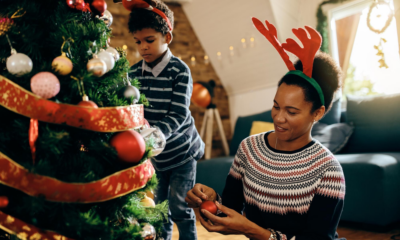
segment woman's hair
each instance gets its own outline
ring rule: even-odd
[[[134,8],[130,14],[130,18],[128,24],[129,31],[132,33],[139,31],[145,28],[151,28],[158,32],[160,32],[164,35],[168,33],[170,30],[166,21],[159,15],[152,11],[140,8]],[[162,11],[168,18],[171,23],[172,29],[174,26],[174,15],[172,11],[171,11],[166,4],[159,0],[144,0],[152,6]]]
[[[314,59],[313,67],[312,78],[315,79],[320,86],[322,90],[324,95],[325,105],[324,105],[326,109],[325,114],[330,110],[335,92],[339,89],[342,75],[342,72],[340,68],[336,63],[332,57],[327,54],[322,52],[318,52]],[[284,83],[288,85],[294,85],[298,86],[302,88],[305,96],[305,101],[311,102],[313,104],[311,112],[313,112],[320,108],[322,104],[317,91],[309,82],[299,76],[295,75],[285,75],[279,82],[278,86]],[[300,70],[303,71],[303,66],[301,61],[297,60],[294,64],[296,70]]]

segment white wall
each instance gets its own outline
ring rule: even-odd
[[[277,27],[279,41],[284,42],[287,37],[295,38],[290,29],[301,27],[305,25],[316,26],[316,14],[317,6],[323,0],[249,0],[245,1],[239,0],[193,0],[189,3],[183,3],[183,8],[195,32],[208,55],[229,96],[232,125],[236,122],[238,116],[248,115],[272,109],[272,103],[275,93],[277,84],[281,77],[287,72],[287,68],[276,51],[260,33],[253,26],[251,17],[256,17],[262,20],[268,20]],[[245,37],[248,42],[250,37],[255,37],[255,47],[243,49],[240,40]],[[235,57],[229,57],[229,46],[235,47]],[[218,61],[217,52],[222,52],[222,60]]]

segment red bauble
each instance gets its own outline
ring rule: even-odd
[[[66,0],[67,5],[71,8],[74,9],[76,9],[82,11],[84,8],[86,4],[84,1],[85,0]]]
[[[146,147],[145,142],[143,138],[139,133],[134,130],[130,130],[116,134],[111,140],[110,143],[116,150],[118,154],[118,158],[123,161],[130,164],[135,164],[139,162],[143,157],[145,153]]]
[[[216,205],[213,201],[204,201],[200,206],[200,211],[204,209],[205,210],[206,210],[211,213],[215,215],[217,214],[218,209]]]
[[[92,7],[92,11],[96,14],[102,16],[103,16],[103,15],[105,11],[106,9],[107,11],[107,3],[103,0],[94,0],[91,5]]]
[[[96,109],[98,108],[97,104],[92,101],[88,100],[89,101],[82,101],[78,103],[79,106],[86,107],[96,108]]]
[[[0,198],[0,209],[2,208],[6,208],[8,206],[9,202],[8,198],[4,196],[3,196],[1,197]]]

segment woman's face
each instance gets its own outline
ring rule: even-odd
[[[315,111],[314,113],[311,113],[312,103],[305,101],[304,91],[301,87],[294,85],[289,85],[282,83],[278,89],[274,101],[274,105],[271,114],[273,119],[276,135],[279,140],[286,141],[294,140],[306,134],[309,136],[314,120],[318,121],[323,115],[324,111],[324,107]]]

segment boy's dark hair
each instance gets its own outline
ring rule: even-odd
[[[134,8],[130,14],[130,18],[128,24],[129,31],[132,33],[139,31],[145,28],[151,28],[158,32],[160,32],[164,35],[170,31],[167,22],[159,15],[154,12],[144,9],[138,8]],[[172,11],[168,7],[165,3],[159,0],[144,0],[152,6],[160,10],[167,16],[170,21],[173,29],[174,27],[174,15]]]
[[[324,95],[325,105],[324,105],[326,109],[325,114],[329,111],[331,107],[334,94],[337,91],[341,84],[342,71],[333,58],[329,55],[322,52],[320,52],[315,55],[313,66],[312,78],[315,79],[320,86],[322,90]],[[322,104],[317,91],[309,82],[296,75],[286,75],[279,81],[278,86],[284,83],[288,85],[294,85],[298,86],[302,88],[305,96],[305,100],[314,104],[311,111],[313,112],[320,108]],[[303,70],[303,66],[301,61],[297,60],[294,64],[296,70]]]

